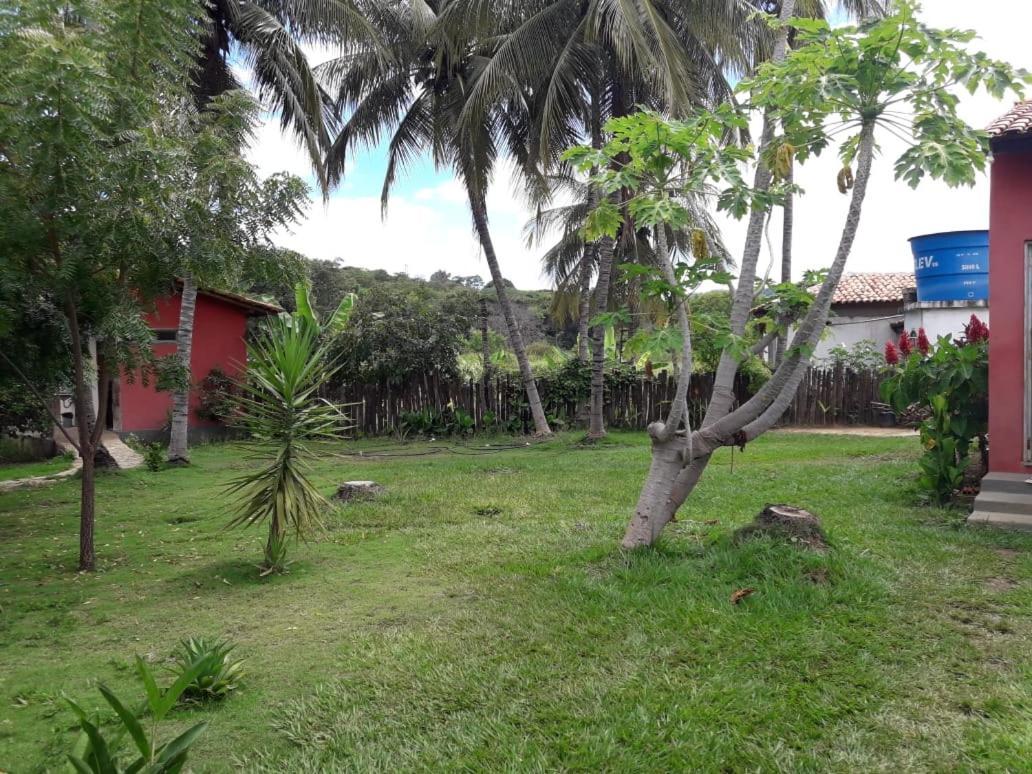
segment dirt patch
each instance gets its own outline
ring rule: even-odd
[[[822,567],[806,572],[805,577],[812,583],[816,585],[821,585],[829,583],[829,571],[827,567]]]
[[[1005,592],[1017,588],[1019,584],[1017,581],[1011,578],[1000,576],[995,576],[985,580],[985,585],[989,590],[997,592]]]
[[[1007,548],[997,548],[992,551],[1002,558],[1007,559],[1015,559],[1022,554],[1019,550]]]

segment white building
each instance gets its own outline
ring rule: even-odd
[[[973,313],[984,322],[989,323],[988,303],[983,301],[916,302],[915,279],[913,272],[889,272],[885,273],[848,273],[842,279],[833,297],[831,311],[825,333],[815,351],[815,360],[828,359],[832,350],[840,346],[851,350],[862,341],[870,341],[880,350],[887,341],[897,342],[903,330],[913,335],[922,326],[931,342],[948,333],[958,337]]]

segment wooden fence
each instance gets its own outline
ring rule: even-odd
[[[403,385],[377,384],[353,385],[326,396],[334,400],[353,404],[349,409],[358,433],[371,436],[388,434],[398,428],[403,413],[429,410],[461,409],[475,418],[478,427],[483,424],[485,412],[492,412],[497,423],[513,425],[528,433],[533,427],[520,378],[503,374],[487,384],[486,399],[481,398],[480,385],[473,382],[443,379],[436,375],[426,375]],[[875,424],[877,417],[871,403],[878,400],[879,375],[875,373],[858,373],[842,369],[810,369],[781,421],[781,425],[816,426],[843,424]],[[605,419],[607,427],[641,429],[664,415],[675,392],[676,381],[662,374],[652,380],[636,377],[624,380],[610,380],[606,388]],[[583,398],[567,384],[554,384],[546,377],[537,382],[547,414],[568,427],[576,422]],[[693,426],[698,426],[711,394],[713,375],[693,374],[689,392],[689,411]],[[741,377],[735,384],[736,401],[743,402],[752,396],[747,384]]]

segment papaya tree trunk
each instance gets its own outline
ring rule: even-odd
[[[511,304],[493,245],[488,224],[486,205],[483,198],[470,191],[469,198],[475,227],[490,270],[497,297],[506,325],[510,345],[515,353],[526,392],[535,427],[535,435],[546,436],[552,434],[550,430],[524,344]]]
[[[180,366],[189,379],[184,389],[179,389],[174,392],[172,398],[172,412],[170,441],[168,451],[168,462],[174,464],[189,464],[188,434],[189,423],[190,384],[193,380],[190,368],[192,353],[192,341],[197,294],[197,290],[193,277],[188,275],[184,278],[181,296],[181,305],[177,338],[177,357]]]
[[[658,444],[654,426],[650,426],[655,459],[658,447],[660,458],[651,469],[634,518],[629,526],[623,543],[625,547],[651,545],[697,485],[713,451],[723,446],[747,443],[773,427],[792,401],[809,364],[809,357],[801,354],[816,345],[828,316],[833,294],[840,281],[856,235],[872,167],[874,148],[874,125],[866,124],[861,129],[857,149],[855,181],[835,257],[811,307],[798,325],[785,358],[769,381],[751,398],[738,408],[694,431],[687,431],[688,440],[682,454],[682,466],[669,490],[665,489],[672,457],[668,449]]]
[[[794,220],[794,195],[790,192],[786,194],[783,207],[782,249],[780,283],[786,283],[791,282],[792,268],[792,247]],[[778,335],[775,346],[774,365],[778,366],[782,362],[787,344],[787,332]],[[790,165],[786,179],[786,183],[791,184],[793,180],[793,170]]]

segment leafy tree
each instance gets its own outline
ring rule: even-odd
[[[78,429],[67,438],[82,456],[79,568],[94,570],[95,459],[103,431],[111,378],[121,370],[135,371],[150,353],[151,335],[140,314],[148,300],[164,293],[189,262],[197,228],[207,224],[204,198],[197,204],[193,160],[202,150],[196,145],[210,134],[196,132],[196,116],[187,86],[198,55],[197,5],[191,0],[139,0],[115,4],[93,0],[61,3],[36,0],[22,3],[17,14],[0,13],[0,59],[8,64],[0,88],[0,252],[4,257],[4,277],[25,299],[36,299],[60,309],[67,334]],[[241,99],[228,99],[213,121],[227,131],[240,123],[243,107]],[[291,200],[304,188],[298,181],[283,179],[271,185],[284,202]],[[94,375],[100,391],[96,407],[91,399]],[[91,342],[96,342],[97,358],[91,356]]]
[[[446,378],[458,375],[458,356],[464,340],[477,315],[476,301],[472,295],[464,294],[436,304],[432,298],[418,293],[400,293],[384,288],[366,291],[358,297],[348,327],[334,340],[334,351],[342,363],[341,375],[356,382],[398,384],[420,374],[440,374]]]
[[[674,401],[665,420],[649,426],[654,459],[623,542],[626,547],[652,544],[695,486],[715,448],[744,444],[771,428],[792,400],[828,316],[832,295],[843,273],[859,223],[879,129],[907,137],[909,145],[896,162],[896,176],[914,186],[928,175],[954,185],[972,183],[984,165],[988,146],[985,133],[968,127],[957,115],[958,100],[951,87],[986,88],[996,96],[1019,88],[1027,76],[1006,64],[965,49],[974,33],[932,30],[917,21],[917,3],[901,0],[884,19],[833,28],[821,21],[792,20],[799,46],[781,60],[768,63],[739,87],[753,105],[786,129],[786,136],[767,150],[768,161],[787,154],[801,161],[827,148],[841,131],[848,133],[838,146],[844,164],[837,183],[850,198],[838,248],[816,295],[805,303],[786,289],[784,309],[796,309],[797,319],[779,319],[757,344],[768,345],[780,326],[796,328],[789,349],[771,379],[751,399],[734,409],[724,396],[732,391],[734,375],[750,350],[744,338],[746,323],[738,314],[744,297],[746,315],[755,306],[756,264],[742,261],[730,316],[730,332],[715,379],[714,395],[700,429],[689,426],[684,405],[689,369],[682,369]],[[683,121],[669,121],[648,113],[610,124],[615,139],[601,152],[584,146],[569,156],[583,169],[606,169],[595,178],[604,192],[621,185],[635,192],[628,206],[638,224],[654,226],[683,223],[689,217],[670,192],[719,180],[718,206],[740,216],[772,208],[787,188],[782,178],[773,185],[746,185],[739,165],[751,159],[751,150],[721,145],[727,132],[738,128],[741,116],[719,108]],[[685,300],[702,279],[716,279],[711,267],[698,255],[693,262],[672,262],[665,247],[664,228],[655,228],[663,272],[644,289],[668,300],[676,314],[683,339],[684,362],[691,362],[691,332]],[[613,232],[620,222],[620,211],[604,200],[588,221],[594,234]]]

